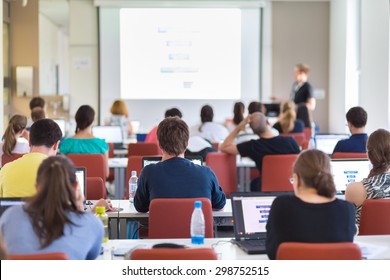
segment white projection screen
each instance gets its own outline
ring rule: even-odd
[[[241,10],[237,8],[121,8],[120,13],[120,95],[122,99],[145,100],[174,99],[178,100],[209,99],[235,100],[241,98]]]

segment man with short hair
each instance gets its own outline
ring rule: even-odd
[[[350,138],[341,140],[337,143],[334,149],[333,153],[338,152],[349,152],[366,153],[366,144],[368,136],[365,132],[365,128],[367,121],[367,113],[361,106],[357,106],[349,109],[346,115],[346,118],[348,123],[348,127],[351,134]]]
[[[29,142],[30,146],[30,153],[25,154],[20,158],[9,163],[2,167],[0,171],[0,197],[29,197],[35,195],[36,191],[36,176],[38,168],[42,161],[48,157],[56,155],[60,141],[62,137],[62,133],[57,123],[50,119],[42,119],[37,121],[31,126]]]
[[[134,200],[134,205],[137,211],[142,212],[148,212],[151,200],[155,198],[192,198],[203,197],[208,198],[211,202],[213,209],[221,209],[225,206],[226,200],[225,194],[220,186],[214,173],[209,167],[197,165],[184,158],[184,153],[187,147],[189,138],[189,132],[187,124],[178,117],[169,117],[160,122],[157,131],[157,135],[163,154],[161,162],[145,166],[140,175],[138,182],[138,186]]]
[[[292,137],[278,136],[274,135],[264,114],[259,112],[255,112],[244,119],[229,135],[219,147],[222,152],[224,152],[235,155],[239,154],[243,157],[249,157],[255,162],[260,174],[262,170],[262,160],[265,155],[280,154],[298,154],[301,150],[296,142]],[[238,144],[235,144],[235,139],[238,133],[249,123],[254,133],[261,137],[258,139],[252,140]],[[251,183],[251,191],[261,191],[261,185],[260,177],[254,179]]]

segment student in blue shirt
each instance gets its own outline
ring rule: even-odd
[[[336,145],[334,149],[333,153],[338,152],[345,152],[366,153],[366,144],[368,136],[365,132],[365,128],[367,121],[367,113],[362,107],[356,106],[358,107],[353,107],[347,112],[346,117],[348,123],[348,127],[352,135],[348,139],[340,140]]]

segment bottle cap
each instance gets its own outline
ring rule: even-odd
[[[132,170],[134,171],[131,172],[131,176],[137,176],[137,171]]]
[[[194,205],[195,203],[195,208],[201,208],[202,206],[202,201],[195,201]]]
[[[97,214],[101,214],[105,213],[105,207],[103,206],[97,206],[96,208],[96,212]]]

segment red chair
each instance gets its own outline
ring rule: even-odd
[[[293,191],[293,187],[290,181],[292,175],[292,171],[293,165],[295,161],[299,154],[281,154],[279,155],[267,155],[263,157],[262,164],[262,182],[261,191],[264,192],[287,191]]]
[[[299,146],[300,146],[302,150],[304,150],[308,148],[309,141],[306,138],[305,134],[303,133],[281,133],[280,136],[289,136],[294,138],[298,145]]]
[[[69,259],[67,255],[63,252],[52,252],[48,253],[44,253],[28,254],[9,254],[7,258],[9,260],[67,260]]]
[[[149,238],[190,238],[190,223],[195,201],[202,201],[202,208],[205,220],[205,237],[210,238],[214,237],[213,228],[213,219],[211,202],[206,198],[166,198],[162,199],[153,199],[150,204],[149,213]]]
[[[115,157],[114,152],[114,144],[112,143],[107,143],[109,147],[108,156],[109,158],[113,158]],[[109,171],[109,174],[106,180],[106,181],[111,182],[113,182],[115,178],[114,177],[114,169],[111,168]]]
[[[76,167],[85,167],[86,169],[86,173],[87,177],[101,177],[105,185],[106,179],[106,170],[107,172],[105,156],[102,154],[68,154],[67,156],[73,163]]]
[[[2,157],[2,166],[3,166],[8,163],[13,161],[23,156],[25,154],[15,153],[10,155],[3,154]]]
[[[161,151],[157,144],[156,143],[148,142],[140,142],[136,143],[130,143],[128,146],[128,156],[146,156],[161,155]]]
[[[312,129],[308,127],[304,127],[304,133],[307,141],[310,142],[310,139],[312,135]]]
[[[367,153],[358,153],[340,152],[336,152],[331,155],[332,160],[333,159],[341,159],[345,158],[354,159],[366,159],[368,158]]]
[[[86,199],[89,200],[98,200],[102,198],[106,199],[107,198],[107,194],[105,185],[103,181],[100,177],[87,177],[86,180]]]
[[[351,242],[327,243],[312,243],[290,242],[280,243],[277,253],[276,260],[362,260],[362,255],[361,250],[358,245]]]
[[[209,152],[206,157],[206,165],[212,169],[216,176],[220,185],[222,188],[227,198],[230,198],[230,192],[237,192],[237,178],[236,155],[230,155],[226,153],[220,152]]]
[[[217,260],[218,258],[216,252],[211,248],[156,248],[154,249],[136,249],[131,253],[130,258],[132,260]]]
[[[390,199],[369,199],[364,201],[362,205],[359,229],[359,235],[383,235],[390,234]]]

